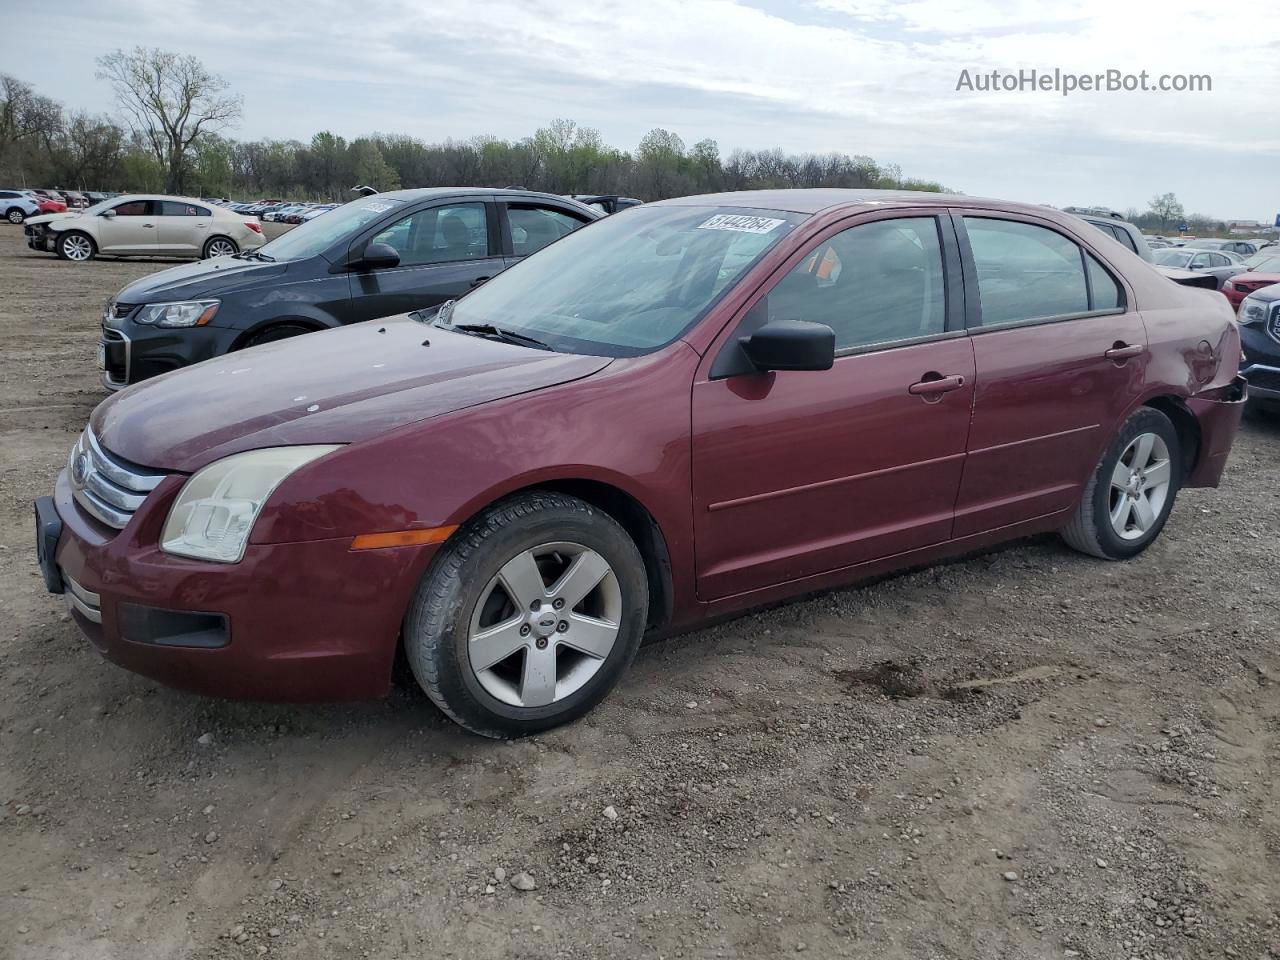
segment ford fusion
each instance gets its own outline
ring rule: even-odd
[[[49,590],[65,593],[76,624],[104,656],[130,670],[207,695],[277,700],[368,698],[386,693],[400,646],[427,695],[458,723],[490,737],[528,734],[583,715],[619,681],[645,635],[675,632],[724,615],[1033,533],[1058,530],[1068,545],[1100,559],[1127,560],[1157,539],[1181,488],[1218,485],[1244,405],[1238,325],[1221,294],[1171,284],[1130,251],[1078,218],[1037,207],[928,194],[845,191],[765,191],[675,199],[628,210],[571,233],[464,296],[433,310],[263,346],[177,371],[115,394],[96,409],[49,496],[36,502],[38,553]]]

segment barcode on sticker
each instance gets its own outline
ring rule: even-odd
[[[721,214],[713,216],[698,226],[698,229],[722,230],[758,234],[766,234],[785,222],[785,220],[758,216]]]

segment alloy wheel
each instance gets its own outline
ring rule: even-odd
[[[8,212],[7,219],[14,224],[20,224],[24,221],[24,216],[21,210],[15,209]]]
[[[92,245],[88,238],[81,236],[73,236],[62,240],[62,249],[68,260],[75,261],[87,261],[92,255]]]
[[[210,242],[207,252],[209,258],[232,255],[236,252],[235,246],[228,240],[218,239]]]
[[[1109,507],[1110,521],[1116,534],[1126,540],[1140,539],[1156,524],[1162,515],[1171,488],[1172,468],[1168,446],[1163,438],[1154,433],[1142,433],[1133,439],[1124,450],[1112,472]]]
[[[573,542],[553,542],[527,549],[506,562],[481,593],[469,622],[468,653],[471,670],[480,686],[497,700],[515,707],[542,707],[562,700],[580,690],[606,661],[617,642],[622,614],[622,593],[615,573],[603,556],[588,547]]]

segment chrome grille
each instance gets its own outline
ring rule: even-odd
[[[1280,342],[1280,301],[1277,301],[1272,307],[1269,315],[1267,329],[1270,336],[1275,340]]]
[[[62,575],[67,599],[70,606],[91,622],[100,624],[102,622],[101,599],[99,594],[87,590],[63,571]]]
[[[68,474],[75,500],[88,513],[105,524],[116,529],[123,529],[150,492],[164,479],[164,474],[145,473],[112,457],[99,444],[91,429],[86,429],[72,450],[68,463]]]

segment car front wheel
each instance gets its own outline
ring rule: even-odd
[[[644,565],[637,548],[623,528],[609,516],[581,499],[553,492],[531,492],[499,502],[455,532],[444,545],[420,585],[407,615],[403,634],[407,656],[416,678],[430,698],[451,718],[474,733],[497,738],[529,735],[581,717],[607,695],[632,661],[639,646],[647,617],[648,591]]]
[[[1080,504],[1069,525],[1061,531],[1064,540],[1076,550],[1104,559],[1127,559],[1143,551],[1158,537],[1170,514],[1181,482],[1182,456],[1179,436],[1169,418],[1158,410],[1143,407],[1127,420],[1104,455],[1087,484]]]
[[[15,207],[8,210],[6,214],[6,219],[13,224],[22,224],[25,219],[24,211],[19,208]]]
[[[96,253],[96,248],[92,239],[84,233],[72,231],[64,234],[58,239],[56,247],[57,255],[63,259],[76,262],[86,262],[92,259]]]

